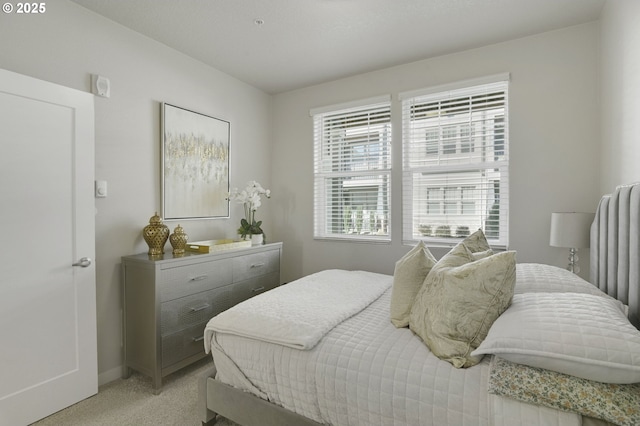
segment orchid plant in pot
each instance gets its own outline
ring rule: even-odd
[[[256,210],[262,205],[261,198],[263,194],[266,198],[270,198],[270,190],[263,188],[257,181],[249,181],[245,189],[241,191],[234,187],[229,193],[228,200],[237,202],[243,204],[245,217],[241,219],[240,227],[238,229],[238,233],[243,240],[249,237],[252,241],[259,240],[256,244],[264,244],[264,232],[261,227],[263,221],[256,221],[255,216]]]

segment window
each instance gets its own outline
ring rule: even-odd
[[[389,241],[390,204],[391,144],[391,117],[389,96],[356,103],[356,105],[330,107],[311,111],[314,122],[314,237],[358,240]]]
[[[508,74],[471,82],[464,82],[459,85],[401,94],[403,131],[403,240],[408,241],[423,239],[436,244],[450,244],[482,227],[492,246],[508,246]]]

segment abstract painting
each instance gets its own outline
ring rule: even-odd
[[[229,158],[230,126],[229,122],[172,105],[163,102],[162,106],[162,165],[161,189],[162,197],[162,216],[164,220],[184,219],[229,218],[229,203],[227,199],[229,188]]]

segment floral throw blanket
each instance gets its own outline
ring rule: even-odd
[[[624,426],[635,426],[640,425],[640,383],[632,384],[608,384],[596,382],[551,371],[509,362],[494,355],[491,365],[489,380],[489,393],[512,398],[520,401],[562,410],[576,412],[582,415],[607,421],[614,424]]]

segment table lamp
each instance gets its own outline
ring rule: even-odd
[[[588,248],[590,241],[590,227],[595,217],[595,213],[565,212],[552,212],[550,239],[550,245],[556,247],[570,248],[569,263],[567,269],[572,272],[577,274],[580,270],[578,263],[579,259],[578,254],[578,248]]]

